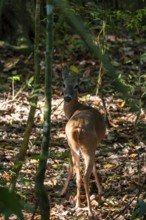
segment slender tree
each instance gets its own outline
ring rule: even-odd
[[[10,184],[10,189],[15,189],[16,182],[23,163],[24,163],[25,158],[28,147],[29,140],[34,122],[34,118],[36,110],[38,98],[39,89],[40,85],[39,86],[40,71],[39,52],[39,41],[40,17],[40,0],[37,0],[36,2],[35,17],[35,34],[34,53],[34,78],[33,91],[32,95],[31,106],[28,118],[23,140],[22,145],[18,154],[16,157],[13,169],[12,170],[12,176]]]
[[[51,5],[49,0],[46,1],[47,17],[47,23],[46,44],[46,60],[45,81],[45,98],[44,117],[43,136],[42,143],[42,147],[40,157],[39,164],[36,176],[35,187],[35,192],[37,201],[40,208],[41,217],[43,220],[47,220],[50,219],[50,206],[48,196],[45,189],[44,184],[45,173],[47,164],[48,154],[48,149],[50,146],[50,131],[51,123],[50,119],[51,113],[51,94],[52,74],[52,64],[53,44],[53,16],[53,6]]]

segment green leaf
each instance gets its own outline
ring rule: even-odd
[[[37,108],[37,104],[33,102],[32,101],[31,106],[32,106]]]
[[[145,63],[146,61],[146,52],[145,52],[141,55],[140,59],[141,63]]]
[[[77,74],[79,74],[79,70],[76,66],[72,65],[71,64],[70,69],[71,71]]]
[[[146,215],[146,202],[142,201],[141,201],[139,205],[139,215],[140,217],[144,215],[145,213]]]
[[[30,76],[30,79],[26,81],[26,83],[30,88],[32,85],[32,83],[34,79],[33,75],[31,78]]]
[[[38,97],[39,95],[39,93],[34,93],[30,96],[33,98],[34,97]]]
[[[19,161],[14,165],[16,168],[23,165],[24,163],[24,161]]]
[[[64,152],[61,154],[61,158],[70,158],[70,153],[68,152]]]
[[[37,160],[41,159],[41,155],[31,155],[31,157],[29,158]]]
[[[22,213],[22,206],[20,202],[17,197],[16,193],[14,191],[10,191],[9,189],[2,187],[0,187],[0,212],[4,214],[7,218],[12,214],[14,214],[22,220],[24,219]]]
[[[20,81],[20,75],[16,75],[8,78],[11,80],[14,81]]]
[[[135,219],[139,216],[138,215],[139,210],[137,208],[132,214],[131,219],[129,220],[137,220]]]

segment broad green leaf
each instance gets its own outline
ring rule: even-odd
[[[146,214],[146,202],[142,201],[141,201],[139,205],[139,216],[144,216],[142,215]]]
[[[16,75],[8,78],[11,80],[16,81],[20,81],[20,75]]]
[[[2,213],[6,216],[4,217],[8,217],[12,214],[15,214],[22,220],[24,219],[22,213],[22,206],[20,202],[17,197],[16,193],[14,191],[10,191],[9,189],[2,187],[0,187],[0,207],[1,213]]]

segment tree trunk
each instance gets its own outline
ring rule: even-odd
[[[48,154],[48,150],[50,147],[50,131],[51,123],[50,119],[51,115],[51,94],[52,74],[52,67],[53,41],[53,36],[52,32],[53,26],[53,7],[49,2],[51,1],[47,0],[46,2],[47,14],[47,27],[46,48],[46,60],[45,81],[45,97],[44,118],[43,135],[42,146],[38,169],[36,176],[35,187],[35,192],[38,204],[39,204],[41,216],[42,220],[46,220],[50,219],[50,206],[47,194],[45,190],[44,183],[45,173],[47,165]]]

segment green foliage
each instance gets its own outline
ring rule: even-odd
[[[12,99],[14,99],[15,91],[15,81],[20,81],[20,75],[14,75],[14,76],[7,78],[10,79],[12,82]]]
[[[110,11],[109,15],[108,13],[107,15],[107,19],[109,16],[109,25],[111,24],[116,25],[114,24],[119,24],[117,27],[119,30],[118,26],[121,28],[121,24],[125,30],[129,31],[134,30],[138,33],[144,32],[146,30],[146,26],[144,22],[144,21],[146,14],[146,8],[143,9],[139,9],[135,11],[127,10],[118,10]]]
[[[11,80],[14,81],[20,81],[20,75],[16,75],[8,78]]]
[[[16,162],[14,166],[15,168],[19,168],[18,167],[23,165],[24,163],[24,161],[20,161],[20,160]]]
[[[140,64],[145,63],[146,57],[146,53],[142,54],[137,65],[137,71],[136,75],[137,79],[133,84],[129,83],[128,79],[126,74],[121,73],[117,73],[115,67],[119,67],[112,64],[110,56],[106,53],[108,48],[106,39],[108,34],[111,33],[116,36],[118,30],[119,35],[123,29],[128,32],[133,30],[137,33],[142,33],[146,30],[146,26],[144,21],[146,14],[146,8],[141,9],[131,10],[131,7],[121,10],[117,9],[108,7],[102,7],[105,5],[99,4],[98,8],[96,3],[88,1],[88,3],[84,4],[71,2],[69,6],[68,1],[63,0],[59,2],[55,0],[53,0],[54,4],[59,8],[63,16],[67,23],[63,22],[64,26],[68,28],[65,31],[63,28],[64,36],[62,43],[67,47],[63,51],[76,51],[78,53],[83,52],[87,46],[90,50],[96,59],[99,59],[103,71],[110,80],[111,84],[114,86],[115,90],[119,92],[125,100],[128,100],[131,110],[137,114],[137,116],[140,115],[141,108],[143,107],[143,103],[142,103],[146,96],[146,84],[145,80],[146,76],[141,72]],[[98,30],[98,34],[97,41],[95,37],[94,37]],[[132,64],[132,59],[125,62]],[[92,31],[93,35],[90,34],[88,30]],[[71,27],[73,33],[77,33],[77,35],[71,33]],[[81,16],[84,20],[84,24],[82,21]],[[97,46],[93,43],[96,42]],[[78,35],[81,37],[79,39]]]
[[[60,152],[50,151],[50,158],[54,159],[59,158],[61,159],[70,158],[70,153],[68,152]]]
[[[91,31],[93,35],[95,35],[101,31],[103,21],[106,21],[107,25],[107,28],[108,32],[112,34],[123,33],[123,29],[128,32],[133,30],[137,32],[138,33],[143,33],[146,29],[145,19],[146,15],[146,8],[143,8],[135,10],[130,7],[132,6],[127,4],[127,5],[121,9],[119,9],[107,7],[107,3],[105,2],[101,4],[98,4],[93,1],[89,1],[85,4],[81,4],[81,2],[74,2],[74,1],[70,3],[70,7],[71,13],[74,13],[78,18],[79,21],[81,16],[87,29]],[[83,52],[85,51],[86,45],[81,42],[80,39],[73,35],[73,34],[75,30],[71,25],[66,23],[64,17],[65,19],[65,14],[59,14],[59,18],[56,13],[56,19],[58,20],[55,25],[55,31],[57,34],[57,38],[55,38],[55,40],[57,48],[58,48],[59,44],[64,45],[68,51],[69,48],[68,45],[72,45],[72,51],[76,49],[77,48],[81,50]],[[64,11],[67,4],[67,1],[63,1],[64,7]],[[58,37],[58,36],[62,36],[63,34],[63,38]],[[59,6],[59,2],[55,1]],[[77,22],[76,27],[78,24]]]
[[[23,218],[22,209],[22,205],[20,201],[19,201],[15,192],[11,191],[10,190],[6,188],[0,187],[0,213],[2,213],[5,217],[5,219],[9,219],[10,215],[13,214],[14,214],[22,220],[25,218]]]
[[[140,67],[138,65],[137,70],[138,68],[137,79],[134,83],[133,88],[133,94],[137,94],[137,95],[139,99],[137,100],[136,101],[133,97],[133,101],[137,106],[137,110],[138,108],[137,112],[141,111],[142,106],[143,107],[146,100],[146,74],[142,72]],[[142,65],[145,63],[146,59],[146,53],[143,53],[140,57],[139,63]]]
[[[34,80],[34,79],[33,75],[32,77],[29,78],[31,79],[26,80],[26,83],[28,87],[32,87],[32,84]]]
[[[70,158],[70,153],[68,152],[64,152],[59,156],[63,159],[68,158]]]
[[[146,52],[144,52],[141,56],[140,58],[141,64],[146,63]]]
[[[145,18],[146,14],[146,9],[139,9],[137,10],[135,11],[137,12],[131,13],[129,11],[129,22],[126,22],[125,20],[125,25],[128,29],[131,28],[129,29],[133,29],[137,30],[138,33],[142,31],[145,31],[146,30],[146,26],[143,22]]]
[[[146,217],[146,202],[142,200],[138,202],[138,207],[133,213],[131,217],[131,220],[135,220],[141,217],[143,217],[144,220]]]
[[[69,45],[70,45],[69,49],[72,50],[73,50],[77,51],[81,53],[81,52],[85,52],[86,50],[85,43],[79,38],[81,37],[75,36],[72,38],[68,38],[67,40]]]
[[[66,14],[62,13],[61,15],[59,12],[59,17],[55,16],[57,18],[57,22],[56,22],[54,27],[56,35],[55,36],[55,44],[54,44],[57,50],[63,47],[65,49],[60,51],[64,58],[64,52],[65,54],[69,54],[74,52],[81,53],[85,53],[87,50],[86,44],[81,38],[81,36],[77,35],[76,29],[69,24],[71,24],[73,20],[71,19],[66,22]],[[69,8],[70,12],[68,12],[71,17],[73,13],[77,18],[77,21],[76,26],[80,26],[81,18],[83,19],[86,29],[87,27],[86,31],[88,32],[88,28],[94,34],[97,29],[99,31],[102,25],[104,11],[100,5],[97,8],[97,5],[93,2],[89,2],[83,6],[80,2],[70,2]],[[65,11],[68,4],[67,1],[63,1],[65,6],[64,5],[64,9]],[[60,4],[56,2],[57,6]],[[60,40],[60,36],[64,36],[61,38]]]

